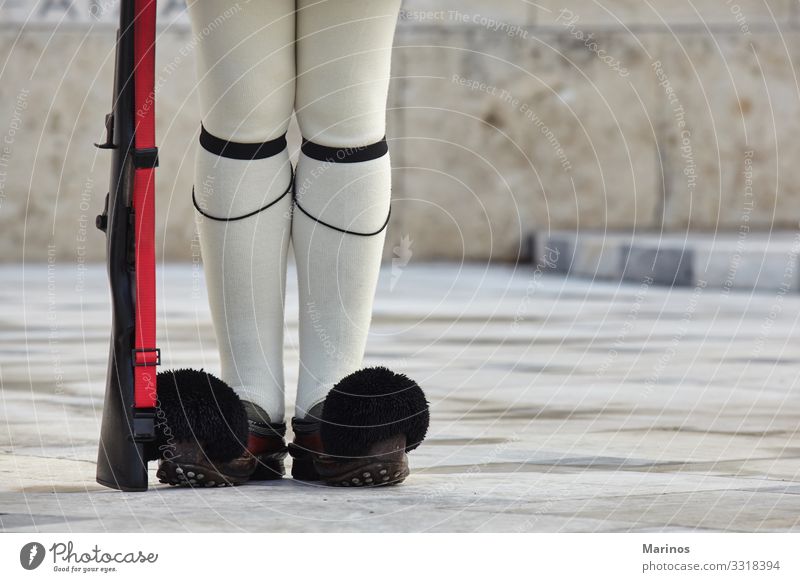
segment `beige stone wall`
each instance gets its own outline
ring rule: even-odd
[[[790,0],[607,0],[599,4],[589,0],[494,0],[406,0],[397,33],[389,122],[394,167],[394,212],[385,254],[389,259],[405,236],[414,260],[431,258],[512,260],[529,232],[557,229],[668,230],[673,232],[784,228],[795,229],[800,219],[800,183],[792,172],[799,158],[800,88],[796,67],[800,29],[797,2]],[[0,260],[102,260],[104,239],[92,225],[106,192],[109,156],[90,146],[102,137],[102,121],[110,102],[115,2],[84,0],[65,13],[59,2],[12,3],[0,9],[0,222]],[[191,37],[179,0],[160,2],[158,138],[162,153],[159,172],[158,233],[165,260],[188,260],[196,253],[190,196],[192,163],[198,125]]]

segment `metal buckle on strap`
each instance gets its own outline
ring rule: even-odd
[[[135,409],[133,417],[133,432],[131,436],[132,440],[139,443],[152,442],[156,439],[155,421],[156,415],[156,410],[151,408],[149,409]]]
[[[132,358],[134,367],[143,366],[161,366],[161,355],[160,348],[134,348],[132,351]],[[155,361],[148,360],[145,356],[144,360],[140,359],[138,354],[148,354],[151,353],[156,353]]]
[[[158,150],[157,146],[156,147],[148,148],[135,149],[133,152],[133,163],[136,168],[153,168],[158,167],[159,163]]]

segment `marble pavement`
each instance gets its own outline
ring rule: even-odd
[[[403,486],[370,490],[330,489],[291,481],[209,490],[178,490],[157,484],[152,466],[152,489],[146,493],[120,493],[96,485],[94,475],[108,341],[109,305],[104,268],[55,262],[0,268],[0,530],[79,532],[327,531],[600,532],[655,531],[800,531],[800,474],[799,297],[777,291],[751,293],[696,287],[673,289],[643,284],[577,281],[520,267],[469,264],[387,264],[382,276],[366,361],[401,369],[419,381],[432,400],[431,438],[412,456],[413,474]],[[176,264],[159,269],[160,343],[166,367],[190,365],[219,369],[200,265]],[[297,377],[297,292],[291,283],[287,299],[287,382],[291,388]]]

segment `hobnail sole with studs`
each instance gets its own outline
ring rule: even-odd
[[[350,465],[347,470],[340,473],[329,473],[325,470],[325,475],[321,476],[322,482],[329,486],[346,487],[374,487],[396,485],[404,481],[410,473],[406,459],[404,454],[402,461],[396,462],[388,462],[376,461],[354,468]],[[328,465],[327,469],[333,468]]]
[[[216,487],[224,487],[242,484],[248,479],[236,478],[222,474],[206,466],[168,461],[163,461],[159,466],[156,475],[161,483],[179,487],[207,488]]]

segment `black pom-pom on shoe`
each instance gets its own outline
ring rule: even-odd
[[[248,437],[248,420],[244,405],[232,388],[215,376],[202,370],[180,369],[161,372],[157,376],[156,440],[145,450],[149,460],[160,460],[157,475],[162,483],[185,486],[210,487],[238,484],[247,481],[255,466],[252,458],[245,450]]]
[[[293,476],[303,480],[320,480],[329,485],[358,487],[396,484],[402,482],[409,474],[407,454],[418,446],[425,437],[429,423],[428,403],[421,388],[411,378],[382,367],[374,367],[360,370],[344,378],[335,385],[324,401],[319,422],[312,419],[294,419],[295,441],[289,448],[294,459]]]
[[[211,460],[226,462],[241,455],[247,442],[248,430],[247,416],[243,405],[237,394],[223,381],[211,374],[201,370],[180,369],[161,372],[157,375],[157,406],[156,429],[158,454],[149,461],[167,455],[171,444],[178,442],[196,442]]]
[[[418,384],[404,374],[394,372],[384,367],[372,367],[360,370],[345,377],[335,385],[324,401],[320,431],[325,453],[329,455],[349,457],[363,456],[372,444],[403,434],[406,438],[405,451],[410,451],[416,448],[425,437],[429,423],[428,403],[422,390]]]

